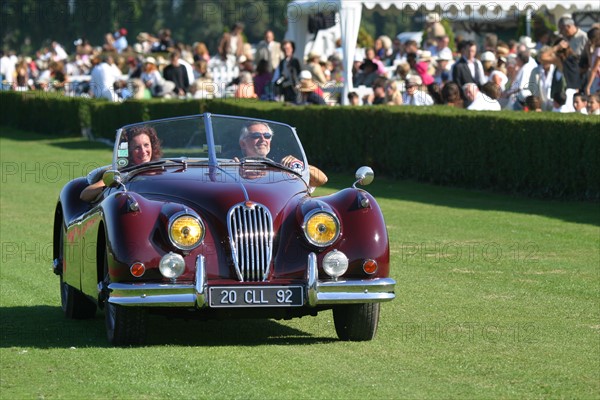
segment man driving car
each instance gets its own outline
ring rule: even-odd
[[[271,142],[274,136],[272,129],[268,124],[258,121],[253,121],[244,125],[241,131],[239,141],[240,147],[245,157],[253,157],[266,158],[271,149]],[[309,169],[310,177],[309,186],[314,187],[321,186],[327,182],[328,178],[321,170],[309,164]],[[302,162],[295,157],[289,154],[281,160],[281,164],[289,168],[294,168],[295,164]]]

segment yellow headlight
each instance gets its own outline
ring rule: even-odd
[[[186,214],[175,218],[170,222],[169,229],[169,236],[173,244],[179,248],[185,250],[191,250],[200,244],[204,236],[204,228],[201,222],[196,217]]]
[[[314,214],[309,216],[304,225],[305,234],[309,242],[318,246],[327,246],[333,243],[338,238],[340,231],[339,222],[335,216],[327,212],[317,212]]]

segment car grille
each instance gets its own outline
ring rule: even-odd
[[[258,203],[246,202],[232,207],[228,214],[228,227],[233,260],[237,275],[240,281],[263,281],[267,279],[272,255],[273,230],[272,217],[268,209]]]

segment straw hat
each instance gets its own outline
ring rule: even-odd
[[[321,58],[321,54],[315,51],[310,51],[307,57],[308,62],[309,61],[315,58],[319,59]]]
[[[427,50],[422,50],[424,51],[421,51],[418,58],[419,60],[424,62],[431,61],[432,57],[432,56],[431,52]]]
[[[314,81],[307,79],[302,79],[299,84],[297,89],[301,92],[311,92],[315,91],[317,87],[316,83],[314,83]]]
[[[527,36],[521,36],[519,40],[519,43],[526,46],[528,49],[532,49],[536,48],[536,43],[534,43],[531,37]]]
[[[496,52],[499,57],[505,57],[509,55],[510,53],[510,51],[508,47],[503,46],[499,46],[496,48]]]
[[[137,41],[141,42],[146,41],[150,39],[150,35],[148,33],[144,32],[140,32],[136,37]]]

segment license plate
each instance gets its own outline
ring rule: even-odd
[[[238,286],[234,287],[210,287],[209,293],[210,301],[210,307],[287,307],[302,306],[304,303],[304,291],[302,286]]]

